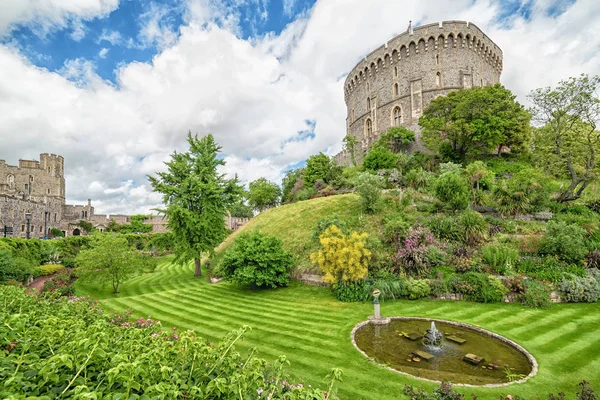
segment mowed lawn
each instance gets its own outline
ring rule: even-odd
[[[77,295],[87,294],[102,300],[106,311],[132,310],[135,316],[150,316],[161,321],[166,328],[192,329],[211,341],[219,340],[230,331],[248,324],[252,329],[237,347],[242,353],[255,346],[261,357],[271,360],[285,354],[291,363],[289,370],[297,378],[302,377],[305,384],[324,386],[326,375],[331,368],[340,367],[345,374],[338,393],[341,399],[400,399],[405,383],[432,389],[432,384],[391,372],[368,361],[351,344],[350,333],[354,325],[366,319],[373,309],[370,303],[341,303],[326,289],[295,283],[290,287],[274,290],[251,291],[238,288],[227,283],[210,284],[204,278],[194,279],[192,267],[173,266],[167,257],[155,272],[139,276],[122,285],[119,295],[112,296],[108,287],[101,289],[77,284]],[[497,399],[500,394],[520,395],[532,399],[561,391],[573,395],[578,382],[584,379],[592,383],[596,390],[600,390],[600,304],[560,304],[549,310],[531,310],[515,304],[485,304],[445,301],[389,301],[382,304],[382,314],[430,317],[470,323],[498,333],[518,342],[536,357],[540,369],[537,376],[522,384],[516,384],[505,388],[485,389],[461,388],[462,392],[475,394],[484,399]]]

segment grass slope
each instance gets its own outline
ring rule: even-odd
[[[164,326],[182,329],[193,329],[209,340],[217,340],[242,325],[250,325],[252,329],[238,347],[242,352],[256,346],[261,356],[271,360],[282,354],[289,357],[292,375],[305,378],[305,384],[323,385],[325,375],[334,367],[343,368],[345,382],[340,385],[340,399],[399,399],[405,383],[430,388],[431,384],[391,372],[368,361],[351,344],[350,333],[354,325],[365,319],[372,312],[371,303],[339,303],[327,289],[294,283],[291,287],[276,290],[252,291],[237,288],[227,283],[210,284],[203,279],[194,279],[192,266],[183,267],[170,264],[168,257],[155,271],[133,279],[121,286],[120,295],[112,296],[108,287],[101,290],[78,284],[78,295],[89,294],[103,301],[103,307],[110,311],[132,310],[136,316],[151,316],[162,321]],[[473,393],[484,399],[498,398],[500,394],[522,395],[532,400],[551,392],[574,393],[578,382],[584,378],[597,386],[600,382],[600,304],[563,304],[549,310],[527,309],[515,304],[483,304],[443,301],[392,301],[381,304],[384,315],[422,316],[466,322],[494,331],[518,342],[536,357],[540,366],[539,374],[526,383],[498,389],[484,389],[462,388],[462,392]]]

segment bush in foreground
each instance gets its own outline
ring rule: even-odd
[[[282,240],[257,232],[238,235],[233,247],[227,250],[220,265],[220,272],[225,279],[237,284],[259,287],[270,287],[287,286],[289,282],[289,273],[293,265],[293,257],[283,249]]]
[[[21,288],[0,285],[0,398],[22,399],[29,398],[55,399],[60,398],[96,399],[139,398],[168,399],[182,398],[227,399],[239,398],[250,399],[284,398],[289,399],[333,399],[332,388],[334,382],[341,379],[339,370],[334,370],[330,376],[331,383],[327,392],[291,382],[285,370],[288,361],[283,355],[270,364],[253,353],[243,356],[235,350],[234,346],[248,328],[244,327],[231,333],[221,343],[209,343],[191,331],[161,330],[160,324],[145,319],[129,322],[105,315],[97,305],[85,301],[81,298],[59,299],[38,298],[25,294]]]

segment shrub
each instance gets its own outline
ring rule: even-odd
[[[442,279],[430,279],[429,283],[431,290],[431,294],[435,296],[438,296],[446,294],[450,292],[448,285],[446,281]]]
[[[429,185],[429,184],[433,179],[433,173],[426,171],[422,168],[413,169],[408,172],[404,175],[404,181],[406,185],[414,189],[418,189],[423,188]]]
[[[600,198],[589,201],[589,202],[586,203],[586,206],[592,211],[596,213],[600,213]]]
[[[295,192],[294,200],[299,201],[307,200],[311,198],[317,194],[316,190],[312,187],[305,187]]]
[[[307,161],[302,178],[305,186],[310,188],[318,179],[322,179],[328,182],[328,176],[333,165],[330,157],[323,153],[318,153],[320,154],[310,156]]]
[[[74,288],[71,284],[74,279],[73,275],[73,271],[70,269],[64,269],[57,273],[49,279],[45,281],[41,292],[53,292],[57,293],[62,296],[69,296],[74,294]]]
[[[378,209],[381,193],[382,180],[380,177],[367,173],[363,173],[358,176],[356,184],[356,190],[360,196],[361,204],[364,211],[368,213],[373,213]]]
[[[433,247],[443,247],[435,239],[429,230],[422,228],[416,228],[409,233],[404,241],[403,245],[399,249],[396,256],[397,260],[406,272],[414,276],[426,275],[431,265],[429,258],[428,260],[429,249]]]
[[[546,186],[547,179],[543,174],[536,170],[529,168],[522,170],[506,179],[500,179],[493,192],[497,205],[498,210],[505,214],[513,215],[521,213],[538,211],[548,202],[549,196],[547,185]]]
[[[49,275],[59,271],[65,268],[63,265],[59,264],[47,264],[39,267],[40,275]]]
[[[365,169],[375,172],[381,170],[396,168],[397,158],[389,149],[385,147],[380,145],[375,145],[369,152],[363,161],[363,165]]]
[[[519,253],[514,249],[506,245],[489,245],[482,248],[481,251],[482,261],[494,270],[494,272],[504,275],[509,274],[514,271],[514,267],[517,265],[520,258]]]
[[[192,331],[166,331],[159,325],[148,321],[113,323],[98,305],[80,298],[50,299],[26,295],[23,289],[0,284],[0,321],[10,321],[10,325],[0,323],[0,336],[2,343],[0,398],[66,398],[131,399],[136,398],[153,399],[164,398],[257,399],[257,393],[272,394],[273,399],[314,399],[335,398],[321,390],[300,385],[290,380],[284,356],[268,362],[256,357],[256,353],[243,354],[236,347],[242,339],[248,327],[230,333],[220,341],[208,341]],[[340,370],[333,370],[332,383],[339,379]]]
[[[377,289],[381,292],[380,298],[381,300],[394,299],[399,299],[406,294],[405,281],[395,278],[390,278],[386,279],[378,279],[371,283],[368,292],[369,296],[373,291],[373,290]]]
[[[561,295],[561,298],[568,302],[596,302],[600,297],[600,271],[590,269],[588,275],[584,277],[580,277],[570,274],[566,274],[560,282],[558,286],[558,289]]]
[[[450,279],[450,287],[457,293],[463,294],[468,300],[485,303],[496,302],[502,302],[504,294],[508,293],[508,290],[499,279],[485,274],[472,272],[468,272],[461,276],[455,276]]]
[[[436,181],[434,187],[434,192],[436,197],[443,205],[443,207],[456,211],[463,210],[467,208],[469,204],[469,199],[470,197],[468,185],[462,177],[454,173],[448,172],[441,175]]]
[[[289,282],[289,273],[293,265],[293,256],[284,250],[282,242],[277,238],[257,232],[240,234],[232,246],[224,255],[220,265],[220,271],[225,279],[238,284],[259,287],[270,287],[287,286]]]
[[[549,308],[552,303],[550,297],[550,288],[542,283],[532,280],[526,280],[523,282],[524,290],[524,294],[520,295],[519,298],[520,301],[524,306],[532,308]]]
[[[347,230],[346,223],[340,219],[338,215],[333,215],[333,216],[320,219],[315,225],[312,230],[312,234],[311,236],[312,240],[318,241],[320,237],[326,229],[333,225],[340,229],[341,232],[345,234]]]
[[[468,210],[460,215],[459,222],[463,237],[463,240],[467,245],[472,246],[477,244],[483,241],[488,230],[488,225],[484,218],[478,213],[474,211]]]
[[[540,253],[548,255],[554,255],[565,262],[572,263],[581,263],[587,252],[585,244],[585,231],[576,225],[568,225],[563,222],[550,221],[546,227],[546,232],[541,241],[540,246]]]
[[[463,233],[460,225],[457,218],[452,216],[447,216],[435,215],[430,218],[427,224],[429,228],[436,238],[443,240],[452,241],[462,241],[463,237]]]
[[[537,254],[540,250],[541,246],[541,235],[526,235],[528,236],[521,237],[518,242],[519,252],[524,254],[533,255]]]
[[[366,240],[369,236],[365,233],[360,234],[353,232],[349,235],[344,235],[338,227],[333,225],[326,229],[320,237],[320,243],[322,247],[319,251],[315,252],[310,255],[311,261],[318,264],[324,274],[324,281],[330,283],[335,283],[361,280],[367,276],[368,270],[368,263],[371,256],[371,251],[366,248]]]
[[[336,298],[340,301],[345,302],[353,302],[364,301],[369,298],[371,293],[369,285],[364,281],[344,282],[340,281],[332,286],[332,289],[334,293]]]
[[[593,250],[587,255],[585,260],[585,264],[587,268],[593,268],[600,269],[600,250]]]
[[[398,245],[405,238],[407,229],[410,225],[402,214],[394,214],[396,215],[389,216],[384,220],[383,229],[383,239],[386,243],[390,244],[394,244]]]
[[[409,278],[404,285],[404,291],[409,299],[414,300],[423,298],[428,297],[431,293],[431,288],[429,284],[429,280],[425,279],[415,279]]]
[[[29,275],[27,270],[19,267],[19,266],[9,251],[5,249],[0,249],[0,282],[14,281],[21,282],[25,281]]]

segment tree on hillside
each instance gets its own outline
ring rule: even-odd
[[[363,165],[366,170],[375,171],[375,172],[384,169],[390,169],[395,168],[398,160],[397,155],[396,155],[386,147],[381,145],[375,145],[369,152],[366,156],[363,162]]]
[[[109,225],[106,231],[110,231],[122,233],[148,233],[152,231],[152,225],[143,223],[143,222],[150,217],[146,215],[134,215],[130,217],[130,224],[119,224],[111,220],[112,224],[109,221]]]
[[[302,167],[297,169],[293,169],[286,171],[284,176],[282,180],[282,203],[287,203],[292,201],[294,196],[294,188],[302,185],[303,182],[302,177],[304,170]]]
[[[241,200],[239,200],[229,208],[229,212],[232,217],[247,218],[252,218],[254,214],[252,208]]]
[[[259,178],[249,184],[249,190],[246,195],[249,205],[260,212],[264,211],[267,208],[276,206],[279,202],[281,197],[281,190],[279,186],[269,181],[265,178]]]
[[[455,156],[459,160],[463,160],[468,153],[478,153],[488,154],[496,149],[501,156],[501,150],[505,145],[513,151],[518,150],[529,140],[530,129],[529,125],[530,115],[515,99],[515,95],[499,84],[479,88],[465,89],[451,92],[446,96],[442,96],[434,99],[424,112],[419,121],[419,125],[423,128],[422,139],[426,146],[433,150]]]
[[[168,216],[168,226],[174,237],[175,261],[182,264],[194,259],[195,265],[195,276],[201,276],[201,257],[204,252],[212,253],[214,249],[227,235],[224,221],[228,208],[238,200],[243,191],[238,182],[237,177],[233,179],[225,179],[224,175],[218,173],[217,168],[226,163],[216,155],[221,149],[210,134],[200,139],[188,133],[189,151],[182,153],[173,152],[171,160],[165,163],[167,167],[167,172],[158,172],[156,177],[148,176],[154,191],[162,194],[166,208],[160,211]]]
[[[307,161],[305,169],[303,174],[303,178],[305,186],[312,186],[317,180],[322,179],[326,181],[328,176],[330,173],[333,165],[330,157],[325,154],[321,152],[319,154],[310,156]]]
[[[351,161],[354,166],[356,166],[356,151],[357,149],[358,141],[357,137],[349,134],[347,134],[343,139],[343,149],[347,151],[350,155]]]
[[[562,166],[562,170],[569,176],[571,183],[558,197],[558,201],[563,202],[578,199],[591,181],[596,179],[598,155],[600,151],[600,132],[597,128],[600,121],[600,76],[589,77],[585,74],[578,77],[572,77],[565,81],[561,81],[555,89],[548,87],[535,89],[528,97],[533,104],[531,111],[535,122],[542,126],[534,135],[533,148],[534,155],[548,163]]]
[[[397,153],[415,141],[415,133],[407,128],[400,126],[394,126],[389,129],[382,135],[378,141],[384,143],[393,153]]]
[[[76,259],[79,266],[76,271],[77,275],[82,282],[90,282],[103,284],[110,283],[113,289],[113,294],[118,293],[118,289],[121,283],[151,267],[153,262],[150,256],[134,250],[130,248],[126,238],[119,235],[107,234],[103,235],[94,236],[92,247],[81,251],[78,255]]]

